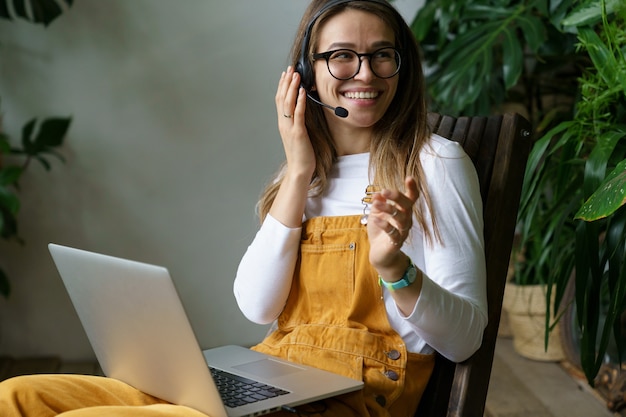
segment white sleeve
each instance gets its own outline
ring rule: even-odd
[[[425,156],[423,162],[426,179],[442,242],[424,243],[423,270],[424,278],[420,296],[412,313],[407,319],[420,338],[448,359],[458,362],[469,358],[480,346],[484,329],[487,323],[486,272],[484,250],[482,201],[477,177],[473,163],[456,142],[447,142],[440,148],[433,150],[437,157]]]
[[[242,312],[250,321],[260,324],[266,324],[275,320],[284,308],[290,290],[301,239],[301,228],[288,228],[268,214],[251,244],[244,255],[239,265],[234,283],[234,294],[239,307]]]

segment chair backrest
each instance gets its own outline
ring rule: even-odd
[[[531,124],[519,114],[494,115],[486,117],[451,117],[429,112],[428,120],[433,132],[460,143],[476,166],[483,200],[485,249],[487,273],[488,325],[484,332],[482,345],[472,357],[461,363],[452,363],[438,354],[435,369],[415,417],[483,417],[499,324],[505,283],[513,241],[524,171],[531,144]]]

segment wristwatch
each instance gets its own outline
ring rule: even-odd
[[[379,285],[383,286],[389,290],[394,291],[408,286],[414,283],[416,279],[417,275],[417,269],[411,260],[409,265],[405,271],[401,279],[395,282],[386,282],[379,275]]]

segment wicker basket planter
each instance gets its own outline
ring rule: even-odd
[[[513,338],[513,347],[518,354],[530,359],[542,361],[559,361],[564,359],[564,353],[562,347],[559,326],[555,327],[550,334],[547,351],[544,344],[546,305],[546,288],[542,285],[516,285],[512,283],[507,283],[503,303],[503,309],[507,312],[509,328]]]

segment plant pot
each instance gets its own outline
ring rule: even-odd
[[[514,350],[522,356],[530,359],[542,361],[559,361],[564,359],[564,353],[562,347],[559,326],[555,327],[550,333],[549,342],[546,351],[544,342],[545,330],[545,321],[547,308],[546,303],[546,285],[518,285],[511,283],[506,283],[503,304],[503,309],[507,312],[509,327],[512,334]]]

